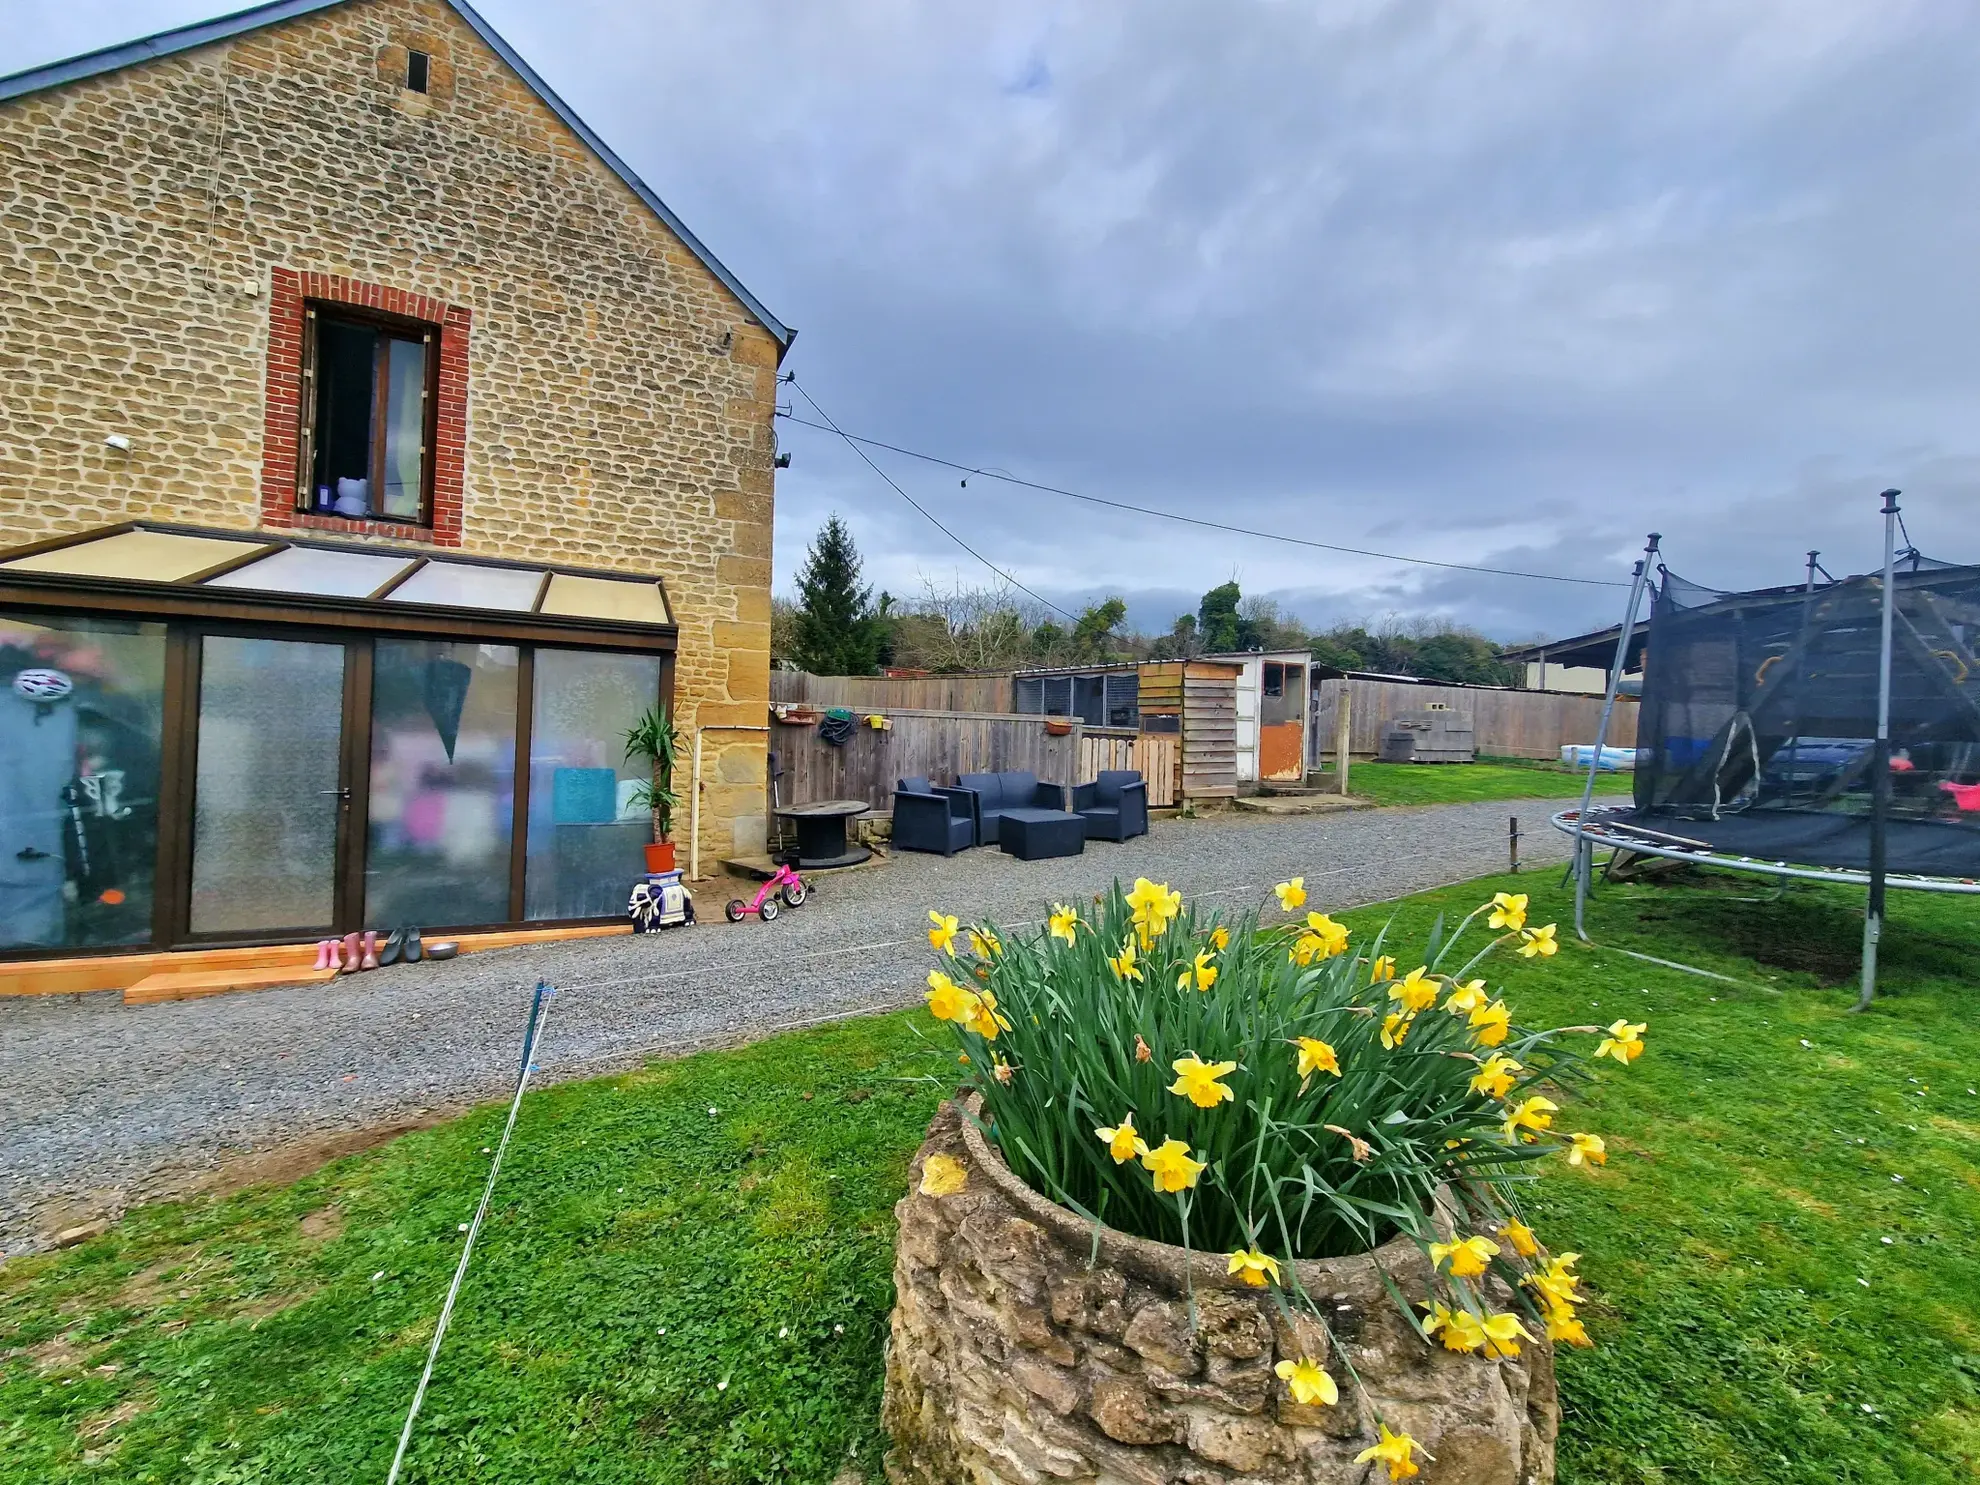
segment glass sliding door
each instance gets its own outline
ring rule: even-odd
[[[341,779],[346,651],[344,644],[207,634],[201,636],[189,926],[194,935],[330,929],[334,924],[339,835],[347,792]]]
[[[464,927],[510,921],[519,654],[516,646],[380,638],[374,648],[364,920],[381,931],[405,924]]]
[[[534,706],[531,732],[525,916],[532,920],[622,915],[630,888],[644,873],[643,846],[652,840],[651,813],[630,804],[632,784],[645,775],[623,755],[625,734],[659,698],[660,659],[656,656],[541,648],[534,655]],[[687,782],[677,769],[674,788],[685,798]]]

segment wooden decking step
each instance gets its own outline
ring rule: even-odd
[[[239,991],[317,984],[337,978],[337,970],[279,966],[196,970],[156,973],[146,976],[125,989],[122,998],[126,1004],[143,1004],[196,998]]]

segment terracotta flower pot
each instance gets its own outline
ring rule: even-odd
[[[942,1106],[909,1173],[909,1193],[896,1207],[899,1235],[882,1419],[894,1442],[887,1472],[892,1485],[926,1485],[964,1479],[987,1485],[1047,1479],[1324,1485],[1383,1478],[1381,1469],[1352,1463],[1377,1438],[1371,1403],[1393,1431],[1405,1429],[1427,1450],[1416,1485],[1551,1485],[1558,1417],[1552,1349],[1544,1340],[1524,1344],[1517,1359],[1487,1360],[1426,1343],[1395,1306],[1376,1264],[1412,1302],[1430,1293],[1431,1266],[1415,1243],[1399,1238],[1372,1254],[1288,1265],[1327,1315],[1327,1325],[1226,1273],[1225,1254],[1198,1253],[1100,1228],[1024,1186],[954,1102]],[[1302,1355],[1318,1361],[1338,1383],[1337,1405],[1296,1404],[1274,1365]],[[1488,1292],[1488,1303],[1509,1308],[1510,1295]]]
[[[676,862],[675,846],[672,842],[656,843],[644,846],[646,870],[648,874],[658,874],[674,870]]]

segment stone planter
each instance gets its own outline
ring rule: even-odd
[[[1031,1485],[1052,1480],[1188,1485],[1268,1481],[1314,1485],[1387,1480],[1384,1467],[1351,1462],[1376,1437],[1372,1415],[1320,1326],[1302,1314],[1288,1321],[1270,1294],[1225,1276],[1223,1256],[1198,1253],[1100,1229],[1041,1197],[1018,1180],[953,1102],[940,1110],[910,1170],[909,1193],[897,1206],[899,1233],[883,1417],[894,1444],[886,1467],[894,1485]],[[1419,1485],[1547,1485],[1553,1478],[1558,1409],[1551,1349],[1544,1340],[1524,1345],[1519,1359],[1493,1362],[1425,1343],[1400,1315],[1368,1256],[1298,1263],[1299,1282],[1326,1307],[1333,1330],[1391,1428],[1407,1429],[1436,1460],[1423,1462]],[[1341,1389],[1335,1407],[1295,1405],[1273,1365],[1302,1353],[1322,1361]],[[1426,1297],[1432,1269],[1416,1245],[1398,1239],[1377,1255],[1405,1296]],[[926,1161],[938,1153],[960,1162],[962,1188],[939,1196],[922,1190]],[[1192,1330],[1186,1296],[1192,1278],[1198,1319]]]

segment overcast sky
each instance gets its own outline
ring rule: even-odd
[[[1810,546],[1839,574],[1878,558],[1877,490],[1902,486],[1911,534],[1931,553],[1980,561],[1980,8],[1900,1],[1351,0],[1280,3],[842,0],[482,0],[481,10],[767,304],[802,333],[786,365],[847,430],[1099,496],[1410,556],[1618,580],[1653,527],[1675,572],[1721,587],[1794,580]],[[971,544],[1057,604],[1120,592],[1142,628],[1162,628],[1206,588],[1234,576],[1315,621],[1435,611],[1509,640],[1612,623],[1622,590],[1477,575],[1311,551],[1082,506],[876,452],[888,471]],[[899,594],[989,576],[828,435],[783,423],[777,543],[780,591],[829,511],[850,521],[875,581]],[[0,73],[209,15],[226,0],[0,0]]]

